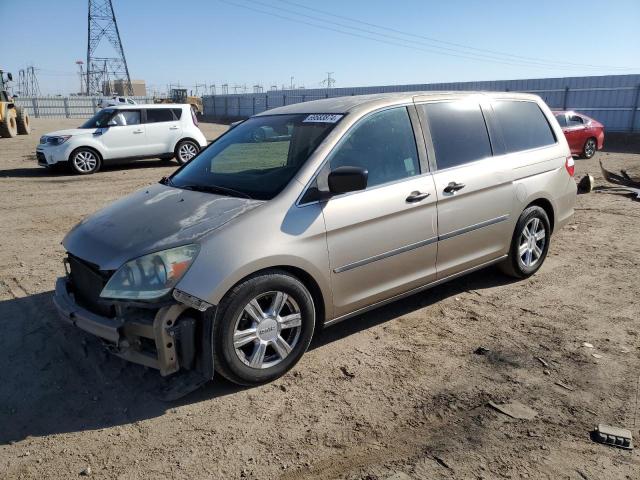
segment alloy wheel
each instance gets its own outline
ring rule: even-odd
[[[98,161],[96,155],[89,151],[79,151],[74,157],[73,161],[76,168],[80,171],[84,173],[88,173],[92,171],[96,168]]]
[[[585,156],[589,157],[590,158],[595,154],[596,150],[596,143],[594,139],[588,139],[586,143],[584,148],[585,150]]]
[[[183,162],[187,162],[197,155],[198,150],[194,144],[190,143],[185,143],[179,147],[179,154],[180,158]]]
[[[302,328],[302,319],[299,305],[291,296],[281,291],[270,291],[254,297],[244,308],[235,321],[233,337],[235,353],[244,364],[252,368],[261,369],[266,369],[279,364],[288,356],[298,343]]]
[[[546,231],[543,223],[539,218],[534,217],[526,224],[521,234],[518,251],[519,258],[523,265],[527,267],[532,267],[539,261],[544,251],[546,239]]]

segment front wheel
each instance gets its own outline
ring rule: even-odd
[[[597,150],[597,142],[595,138],[591,137],[591,138],[587,139],[584,145],[583,150],[583,155],[582,155],[584,158],[588,159],[592,158],[595,154]]]
[[[501,269],[508,275],[518,278],[526,278],[532,275],[540,268],[544,261],[548,251],[551,231],[549,219],[545,210],[538,206],[530,206],[523,211],[517,223],[513,236],[508,257],[500,265]]]
[[[175,157],[179,164],[185,164],[198,154],[200,147],[197,143],[191,140],[181,140],[177,145],[175,151]]]
[[[283,375],[297,363],[309,346],[313,334],[315,322],[315,313],[312,296],[306,288],[298,279],[283,271],[273,270],[252,276],[234,288],[221,303],[214,329],[214,354],[216,371],[234,383],[245,385],[256,385],[273,380]]]
[[[99,156],[95,151],[88,148],[79,148],[73,152],[70,158],[70,166],[72,171],[77,174],[83,175],[92,174],[98,171],[101,165],[101,160]]]

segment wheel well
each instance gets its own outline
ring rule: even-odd
[[[73,150],[69,155],[68,161],[71,161],[71,159],[76,152],[81,149],[85,149],[90,150],[96,154],[98,156],[100,163],[103,163],[103,158],[100,152],[96,149],[92,147],[88,146],[82,146]]]
[[[312,276],[302,269],[296,267],[285,265],[278,265],[256,271],[242,278],[232,287],[228,290],[230,291],[237,285],[243,282],[248,278],[269,270],[281,270],[290,274],[303,283],[312,296],[317,320],[315,328],[317,330],[321,329],[325,319],[324,297],[323,296],[320,287]]]
[[[540,198],[528,204],[526,208],[530,207],[535,205],[541,207],[546,213],[549,219],[551,229],[551,233],[553,233],[555,220],[554,211],[552,204],[548,199]]]
[[[174,147],[174,152],[175,152],[179,144],[184,141],[188,140],[193,142],[197,145],[200,150],[202,150],[203,147],[201,147],[199,142],[196,140],[190,137],[183,137],[177,141]]]

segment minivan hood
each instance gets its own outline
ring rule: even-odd
[[[238,216],[251,210],[264,203],[260,201],[185,190],[157,184],[138,191],[115,202],[85,219],[73,228],[65,237],[62,243],[68,252],[82,259],[98,266],[101,270],[115,270],[127,261],[152,252],[190,243],[196,243],[206,235]]]

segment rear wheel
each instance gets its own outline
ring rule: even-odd
[[[524,210],[517,223],[512,239],[509,255],[500,265],[501,269],[508,275],[518,278],[526,278],[532,275],[540,268],[544,261],[548,251],[551,231],[548,216],[543,208],[533,205]]]
[[[191,140],[181,140],[177,145],[175,151],[175,157],[179,164],[185,164],[198,154],[200,149],[199,145],[195,142]]]
[[[587,139],[584,145],[582,155],[584,158],[588,159],[592,158],[595,154],[597,150],[597,142],[595,138],[591,137],[591,138]]]
[[[23,135],[28,135],[31,131],[30,118],[27,112],[23,108],[17,107],[16,110],[17,116],[16,118],[18,134]]]
[[[7,109],[6,108],[5,112],[7,116],[6,117],[3,122],[0,122],[0,137],[11,138],[15,137],[18,133],[17,128],[17,124],[16,117],[11,115],[11,110]]]
[[[219,305],[218,318],[214,327],[214,351],[216,371],[233,382],[243,385],[256,385],[273,380],[283,375],[297,363],[309,346],[314,331],[315,319],[315,312],[311,294],[299,280],[283,271],[273,270],[251,277],[234,288]]]
[[[70,166],[73,172],[77,174],[84,175],[95,173],[101,168],[101,158],[94,150],[87,148],[79,148],[73,152],[70,158]]]

